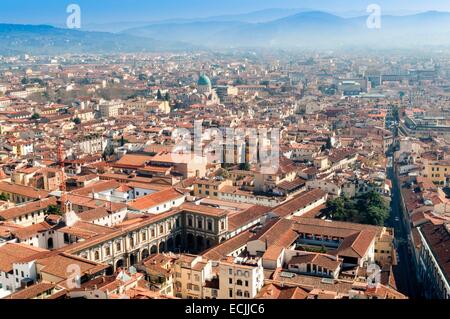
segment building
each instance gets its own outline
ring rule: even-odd
[[[104,118],[117,117],[119,114],[119,109],[123,108],[123,102],[119,101],[102,101],[99,105],[99,109],[101,117]]]
[[[423,176],[428,178],[435,184],[443,187],[449,185],[450,179],[450,160],[432,161],[428,161],[427,159],[424,163]]]
[[[229,257],[218,262],[219,290],[218,299],[254,299],[264,285],[264,276],[262,264],[262,260],[259,258],[250,258],[246,257],[242,258],[238,257]]]
[[[419,277],[424,288],[425,297],[431,299],[450,299],[450,271],[449,262],[450,228],[449,224],[433,225],[430,221],[417,229],[421,240],[421,246],[419,258]]]

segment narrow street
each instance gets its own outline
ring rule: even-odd
[[[417,284],[415,264],[413,259],[411,243],[409,239],[409,229],[401,208],[401,201],[400,186],[394,172],[394,168],[391,166],[388,170],[388,176],[392,181],[393,187],[392,191],[391,210],[391,215],[386,224],[394,229],[395,235],[395,241],[398,259],[398,265],[393,267],[393,270],[398,290],[413,299],[420,297],[420,292]]]

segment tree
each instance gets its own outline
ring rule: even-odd
[[[62,215],[61,211],[59,206],[51,205],[46,209],[46,214],[49,215]]]
[[[76,118],[72,121],[77,125],[81,124],[81,119],[77,117],[78,118]]]
[[[328,137],[327,141],[326,142],[326,149],[331,150],[333,146],[332,145],[332,141],[331,137]]]
[[[389,216],[388,212],[387,210],[380,207],[373,206],[369,206],[366,211],[364,215],[365,219],[364,217],[363,223],[366,224],[374,225],[378,225],[382,226],[386,220]]]
[[[31,118],[32,120],[36,120],[40,119],[40,115],[38,113],[34,113]]]
[[[246,84],[246,80],[245,82],[242,78],[237,78],[233,83],[233,85],[242,85]]]
[[[392,110],[392,116],[394,120],[394,121],[399,122],[400,120],[399,114],[399,110],[397,106],[394,106]]]
[[[242,163],[239,165],[239,169],[241,170],[248,171],[251,169],[251,165],[247,162],[246,163]]]
[[[342,197],[327,201],[325,213],[328,219],[366,224],[383,226],[386,220],[389,216],[389,208],[386,202],[380,194],[374,191],[370,191],[359,196],[353,199]]]
[[[166,92],[164,99],[166,101],[170,101],[170,96],[169,92]]]
[[[125,144],[129,142],[127,139],[126,140],[122,134],[120,141],[120,146],[124,146]]]
[[[0,196],[0,200],[3,201],[8,201],[9,199],[9,195],[4,193],[1,193]]]
[[[228,171],[226,169],[220,168],[217,172],[217,174],[216,175],[224,178],[227,179],[230,175]]]
[[[157,100],[163,100],[162,94],[160,90],[158,88],[157,95]]]
[[[110,156],[114,154],[114,147],[112,145],[108,145],[105,149],[103,153],[103,159],[105,159],[105,160]]]

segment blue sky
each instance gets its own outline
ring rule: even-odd
[[[67,18],[66,7],[72,3],[80,5],[82,12],[82,21],[87,24],[132,21],[150,21],[177,18],[191,18],[215,15],[244,13],[269,8],[307,8],[337,12],[345,12],[349,11],[364,12],[367,5],[374,3],[379,4],[384,12],[406,12],[435,10],[444,11],[450,11],[450,0],[445,0],[0,0],[0,23],[59,24],[64,24]]]

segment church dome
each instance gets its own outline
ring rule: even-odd
[[[211,82],[209,78],[205,75],[201,74],[203,75],[200,75],[199,79],[197,84],[200,86],[211,86]]]

